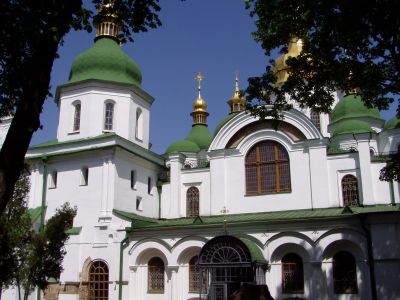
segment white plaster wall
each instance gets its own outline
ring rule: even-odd
[[[114,209],[131,212],[141,215],[151,217],[158,218],[159,196],[157,185],[158,173],[161,171],[159,166],[141,158],[130,154],[123,150],[118,150],[115,159],[116,168],[115,197]],[[131,188],[130,178],[132,169],[136,172],[136,184],[134,189]],[[143,207],[141,211],[136,209],[136,201],[137,197],[141,197]],[[148,177],[151,177],[152,185],[151,193],[148,195]]]

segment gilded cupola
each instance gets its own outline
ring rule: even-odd
[[[227,102],[230,108],[230,112],[231,114],[234,113],[244,111],[246,106],[246,100],[241,97],[240,92],[238,81],[238,76],[236,73],[235,84],[235,89],[233,97],[229,100]]]
[[[207,109],[207,105],[204,99],[202,98],[201,93],[201,81],[204,80],[204,76],[200,73],[198,73],[198,74],[195,78],[198,82],[198,96],[196,100],[194,101],[193,106],[193,112],[190,114],[193,118],[193,126],[199,124],[208,126],[207,125],[207,116],[210,114],[205,110]]]
[[[303,43],[302,39],[295,37],[289,41],[288,49],[287,53],[280,56],[276,59],[274,64],[273,69],[277,78],[277,84],[282,83],[286,81],[289,75],[289,67],[286,63],[287,59],[290,57],[297,57],[301,52],[303,47]]]

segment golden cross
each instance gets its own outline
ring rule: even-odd
[[[204,80],[204,77],[201,73],[200,71],[195,78],[196,81],[197,79],[198,83],[198,88],[199,94],[200,96],[201,85],[201,81]]]
[[[226,215],[229,211],[226,207],[225,205],[221,211],[222,214],[223,212],[224,216],[224,230],[226,236],[227,232],[226,226],[227,220]]]

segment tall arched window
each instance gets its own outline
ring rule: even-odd
[[[359,204],[358,188],[357,179],[355,176],[348,174],[350,175],[345,175],[342,179],[342,185],[343,205],[346,206],[358,206]]]
[[[274,141],[262,141],[253,146],[248,152],[245,159],[246,179],[246,192],[248,195],[280,192],[290,192],[291,190],[290,170],[289,157],[285,148],[280,144]]]
[[[105,109],[104,126],[104,130],[110,131],[113,130],[113,126],[114,108],[114,103],[110,102],[107,102],[105,105]]]
[[[148,292],[151,293],[164,293],[164,263],[162,259],[158,257],[154,257],[149,260],[148,265]]]
[[[81,112],[81,103],[79,101],[74,104],[74,116],[73,127],[73,131],[75,132],[80,130],[80,126]]]
[[[300,256],[294,253],[290,253],[285,255],[282,259],[281,263],[282,267],[282,293],[304,293],[304,279],[303,264],[302,260]]]
[[[321,130],[320,118],[320,114],[317,112],[313,110],[311,110],[310,114],[310,118],[313,124],[320,130]]]
[[[192,257],[190,261],[189,262],[189,293],[198,293],[200,289],[200,271],[198,265],[198,257],[197,255],[193,257]]]
[[[137,108],[136,113],[136,118],[135,133],[135,137],[140,140],[143,140],[143,114],[141,109],[139,108]]]
[[[337,294],[353,294],[357,293],[358,288],[357,287],[357,281],[356,262],[352,254],[346,251],[341,251],[336,253],[333,257],[333,278],[334,292]]]
[[[91,265],[89,271],[89,279],[88,300],[108,300],[109,282],[109,272],[108,267],[106,263],[102,261],[94,261]]]
[[[187,217],[194,217],[199,215],[199,192],[198,188],[194,187],[190,187],[187,191],[186,196],[186,201]]]

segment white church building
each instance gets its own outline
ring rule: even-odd
[[[57,89],[56,99],[59,110],[59,120],[56,140],[31,147],[27,155],[31,170],[30,208],[35,209],[47,219],[66,201],[79,209],[69,233],[62,277],[39,296],[45,300],[165,299],[174,300],[203,299],[224,300],[244,285],[267,285],[273,299],[400,299],[400,190],[398,182],[379,181],[379,171],[385,166],[388,155],[398,150],[400,143],[400,120],[396,117],[387,122],[381,118],[378,110],[365,107],[359,96],[352,94],[337,98],[330,116],[296,106],[283,114],[284,118],[275,125],[271,119],[260,120],[245,112],[246,101],[240,97],[237,79],[233,97],[228,102],[227,115],[212,133],[207,126],[207,105],[201,94],[202,75],[198,75],[198,96],[193,105],[193,125],[186,138],[171,143],[162,156],[149,150],[149,123],[153,98],[141,88],[141,74],[136,64],[121,49],[106,23],[99,26],[93,47],[79,55],[72,65],[69,81]],[[17,294],[10,290],[4,292],[2,299],[17,300]]]

